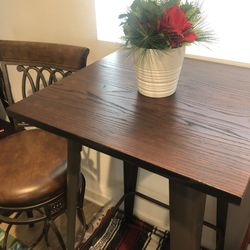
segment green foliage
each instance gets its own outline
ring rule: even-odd
[[[150,47],[153,43],[162,43],[162,39],[163,39],[160,35],[155,32],[157,24],[157,18],[162,14],[162,10],[159,5],[157,5],[156,1],[150,0],[147,2],[139,0],[135,0],[131,6],[131,8],[129,12],[125,14],[119,16],[119,18],[122,18],[126,20],[120,25],[123,25],[124,33],[126,38],[125,39],[127,46],[130,41],[138,47],[146,48]],[[148,25],[148,20],[151,20],[151,26]]]
[[[124,34],[125,45],[128,46],[150,49],[163,49],[179,47],[192,42],[207,42],[212,41],[214,36],[211,31],[207,29],[204,23],[204,19],[200,10],[200,4],[197,2],[187,0],[183,3],[179,0],[135,0],[125,14],[122,14],[118,17],[123,20],[121,24],[123,28]],[[161,21],[164,14],[167,19],[166,10],[174,6],[178,6],[183,13],[190,24],[188,29],[184,26],[175,32],[175,25],[172,20],[169,24],[173,25],[168,29],[161,29]],[[190,39],[182,39],[182,38],[191,34],[196,37],[195,41],[191,41]],[[177,26],[185,22],[177,19]]]

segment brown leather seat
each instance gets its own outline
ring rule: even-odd
[[[1,178],[0,199],[0,206],[9,206],[16,207],[33,205],[35,203],[45,201],[55,194],[61,192],[63,186],[66,186],[66,158],[67,148],[65,139],[39,129],[34,129],[30,130],[25,130],[14,134],[1,140],[0,143],[1,148],[0,161],[0,174]]]

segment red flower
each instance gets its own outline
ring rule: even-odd
[[[178,47],[178,44],[180,44],[184,42],[191,42],[195,41],[197,37],[195,33],[191,32],[192,28],[192,25],[185,16],[185,14],[180,8],[177,4],[165,10],[161,19],[160,20],[160,25],[158,25],[159,31],[169,37],[169,41],[172,47]]]

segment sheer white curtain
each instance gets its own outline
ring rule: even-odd
[[[250,11],[250,0],[239,0],[235,1],[221,0],[203,0],[203,9],[204,13],[207,17],[207,22],[214,31],[218,39],[217,44],[210,44],[208,49],[202,46],[193,45],[188,47],[186,52],[189,54],[197,55],[234,61],[246,63],[250,63],[250,24],[249,19]],[[95,0],[97,25],[97,29],[98,39],[101,40],[115,42],[121,42],[120,38],[123,34],[121,28],[119,27],[120,21],[118,18],[119,14],[123,13],[133,0]]]

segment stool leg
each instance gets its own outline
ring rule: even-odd
[[[7,229],[6,229],[4,237],[2,250],[6,250],[7,249],[7,245],[9,233],[11,228],[13,225],[14,224],[8,224]],[[22,212],[17,212],[15,216],[13,217],[16,219],[20,216]]]
[[[86,229],[87,229],[86,220],[83,208],[84,200],[85,191],[86,183],[84,176],[81,173],[80,183],[81,181],[81,189],[79,193],[78,204],[77,211],[77,215],[79,220],[82,225],[82,237],[84,237]]]
[[[33,242],[31,246],[30,245],[28,249],[33,249],[43,238],[43,236],[44,238],[47,232],[47,227],[46,229],[47,225],[47,221],[44,221],[44,226],[42,231],[38,237],[35,242]]]
[[[63,250],[66,250],[66,247],[64,241],[60,232],[54,222],[52,220],[49,222],[52,230],[56,236],[60,245]]]
[[[44,233],[44,237],[47,247],[49,247],[50,246],[48,237],[50,226],[49,222],[47,219],[45,222]]]
[[[33,214],[32,210],[29,210],[25,213],[27,213],[27,217],[29,218],[33,218]],[[34,223],[30,223],[29,226],[29,228],[33,228],[34,227]]]
[[[7,250],[7,245],[9,233],[10,230],[13,225],[11,224],[9,224],[5,232],[3,243],[3,245],[2,250]]]

